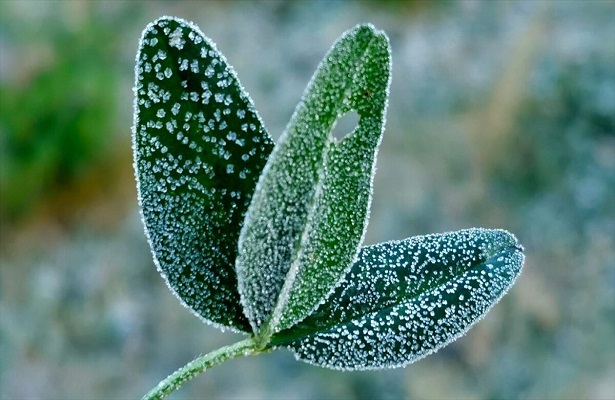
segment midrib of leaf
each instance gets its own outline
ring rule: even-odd
[[[295,248],[293,255],[291,266],[287,274],[287,277],[277,298],[276,305],[272,314],[268,322],[265,326],[261,341],[262,345],[266,345],[279,322],[285,306],[289,300],[289,294],[294,284],[300,267],[299,263],[307,241],[309,238],[309,233],[312,228],[313,219],[311,218],[318,204],[318,199],[323,187],[324,177],[324,173],[326,166],[328,157],[326,155],[331,143],[328,139],[323,149],[323,168],[319,174],[319,178],[313,195],[310,202],[309,211],[306,218],[307,222],[304,226],[301,236],[300,242]]]
[[[301,234],[301,240],[296,246],[293,253],[292,262],[281,290],[277,298],[276,304],[270,318],[261,331],[258,336],[258,343],[264,347],[267,345],[276,328],[279,323],[283,312],[290,299],[290,293],[293,287],[300,268],[299,262],[306,246],[314,220],[313,216],[317,208],[319,199],[326,179],[326,172],[328,159],[327,155],[331,146],[335,144],[335,140],[331,137],[329,131],[329,135],[322,152],[321,157],[323,164],[318,176],[317,183],[313,194],[310,200],[309,211],[306,215],[306,222]],[[365,55],[367,54],[375,38],[371,38],[365,47],[362,54],[357,61],[352,75],[352,79],[348,80],[340,101],[344,102],[352,92],[352,88],[358,74],[364,64]],[[304,317],[294,323],[297,324],[311,314],[307,313]],[[336,286],[333,286],[327,295],[327,297],[335,290]],[[338,112],[338,116],[332,121],[331,127],[340,117]],[[353,258],[355,258],[361,249],[358,247]],[[318,308],[319,302],[312,308],[312,312]],[[340,142],[344,140],[348,136],[344,136]],[[353,265],[351,263],[345,272]],[[296,121],[293,116],[292,122]]]
[[[346,319],[329,324],[321,326],[316,330],[307,329],[299,330],[294,334],[289,335],[285,337],[282,334],[280,340],[276,340],[275,335],[270,345],[273,346],[279,346],[310,335],[315,333],[328,331],[336,326],[345,325],[350,323],[359,318],[370,318],[394,308],[410,304],[421,297],[437,288],[443,287],[448,283],[460,278],[467,273],[471,272],[472,270],[480,268],[494,259],[512,250],[521,251],[517,245],[511,245],[486,259],[464,270],[463,273],[454,275],[450,279],[442,278],[421,292],[409,298],[402,298],[398,301],[360,316],[353,316]]]

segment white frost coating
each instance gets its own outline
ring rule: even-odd
[[[133,145],[139,204],[155,263],[167,284],[185,306],[209,324],[245,332],[254,329],[262,345],[288,347],[303,361],[336,369],[375,369],[403,366],[428,355],[460,337],[504,295],[521,272],[524,256],[516,238],[504,230],[473,229],[379,244],[359,250],[368,218],[376,153],[383,129],[390,81],[390,50],[385,36],[369,25],[350,30],[336,43],[314,75],[281,140],[255,185],[272,147],[271,140],[232,68],[196,26],[178,18],[162,17],[144,30],[135,67]],[[357,128],[339,142],[328,134],[337,118],[354,109],[361,117]]]
[[[162,17],[147,26],[141,38],[135,66],[133,145],[135,175],[137,182],[138,198],[146,235],[150,244],[155,264],[169,287],[182,303],[203,320],[216,326],[244,332],[251,330],[241,308],[234,267],[239,231],[258,177],[272,148],[272,143],[248,95],[238,81],[235,73],[209,39],[192,23],[174,17]],[[238,120],[223,118],[219,109],[204,103],[200,99],[215,95],[222,96],[223,102],[236,113],[245,112],[245,120],[256,128],[248,134],[242,131]],[[237,136],[231,143],[221,144],[230,133]],[[248,152],[255,155],[246,161],[242,156]],[[213,71],[210,78],[203,73],[207,70]],[[219,74],[226,81],[219,86]],[[239,139],[245,146],[237,145]]]
[[[364,235],[370,201],[376,152],[383,131],[390,78],[390,50],[386,36],[370,25],[363,25],[346,32],[333,46],[310,81],[302,99],[261,175],[239,239],[239,255],[236,263],[242,303],[254,330],[263,342],[274,332],[288,327],[304,318],[324,300],[351,265]],[[355,109],[361,118],[356,131],[340,142],[331,139],[330,132],[335,120],[350,110]],[[253,129],[252,124],[241,125],[241,130]]]
[[[446,234],[420,236],[405,240],[385,243],[363,248],[355,264],[327,302],[309,317],[274,340],[294,351],[299,359],[321,366],[346,370],[391,368],[403,366],[422,358],[442,348],[467,332],[509,289],[521,272],[524,259],[521,247],[513,235],[503,230],[470,229]]]

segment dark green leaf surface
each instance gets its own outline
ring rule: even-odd
[[[156,264],[171,289],[187,307],[208,322],[243,331],[250,331],[250,326],[241,308],[234,265],[237,252],[237,242],[244,217],[257,181],[273,145],[248,96],[241,86],[234,72],[212,42],[204,36],[196,26],[177,18],[163,17],[152,23],[144,30],[137,57],[135,92],[135,116],[133,130],[134,162],[143,219]]]
[[[237,270],[244,309],[256,333],[265,341],[271,333],[291,326],[311,313],[331,292],[353,262],[363,237],[370,202],[376,151],[382,136],[390,78],[390,54],[387,36],[370,25],[361,25],[347,32],[334,44],[313,77],[285,132],[270,157],[256,190],[240,237]],[[339,142],[329,134],[336,120],[353,109],[360,116],[357,128]]]
[[[513,235],[503,230],[470,229],[451,233],[421,236],[362,248],[356,263],[328,300],[314,313],[297,325],[272,337],[271,346],[284,346],[294,351],[299,359],[322,366],[339,369],[375,369],[402,366],[417,360],[439,349],[462,335],[490,309],[507,291],[521,272],[524,258],[521,247]]]

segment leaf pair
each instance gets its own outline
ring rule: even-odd
[[[335,368],[353,369],[391,367],[409,363],[443,346],[467,330],[505,293],[519,274],[524,259],[516,239],[506,231],[477,229],[421,237],[360,248],[367,223],[376,153],[383,131],[390,78],[390,52],[387,36],[370,25],[360,25],[344,34],[334,45],[317,70],[275,149],[251,101],[225,59],[194,24],[164,16],[146,27],[141,40],[136,67],[134,141],[135,167],[142,215],[156,265],[170,287],[182,303],[207,322],[245,332],[251,332],[261,348],[286,347],[308,362]],[[330,135],[336,121],[351,110],[359,114],[359,125],[340,141]]]

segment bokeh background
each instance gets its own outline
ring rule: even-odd
[[[134,59],[141,31],[149,21],[166,14],[192,19],[212,39],[234,67],[274,138],[280,135],[314,69],[336,37],[359,22],[371,22],[389,34],[393,55],[393,79],[386,132],[379,155],[374,197],[366,244],[475,226],[504,228],[516,233],[526,249],[527,260],[523,274],[507,296],[469,334],[434,355],[403,369],[366,372],[335,372],[298,362],[286,351],[232,361],[202,374],[173,395],[172,399],[615,399],[615,2],[611,1],[276,1],[1,1],[0,6],[0,399],[127,399],[140,397],[166,375],[196,356],[240,339],[241,335],[216,330],[193,317],[170,293],[154,268],[138,214],[131,159],[132,92]]]

